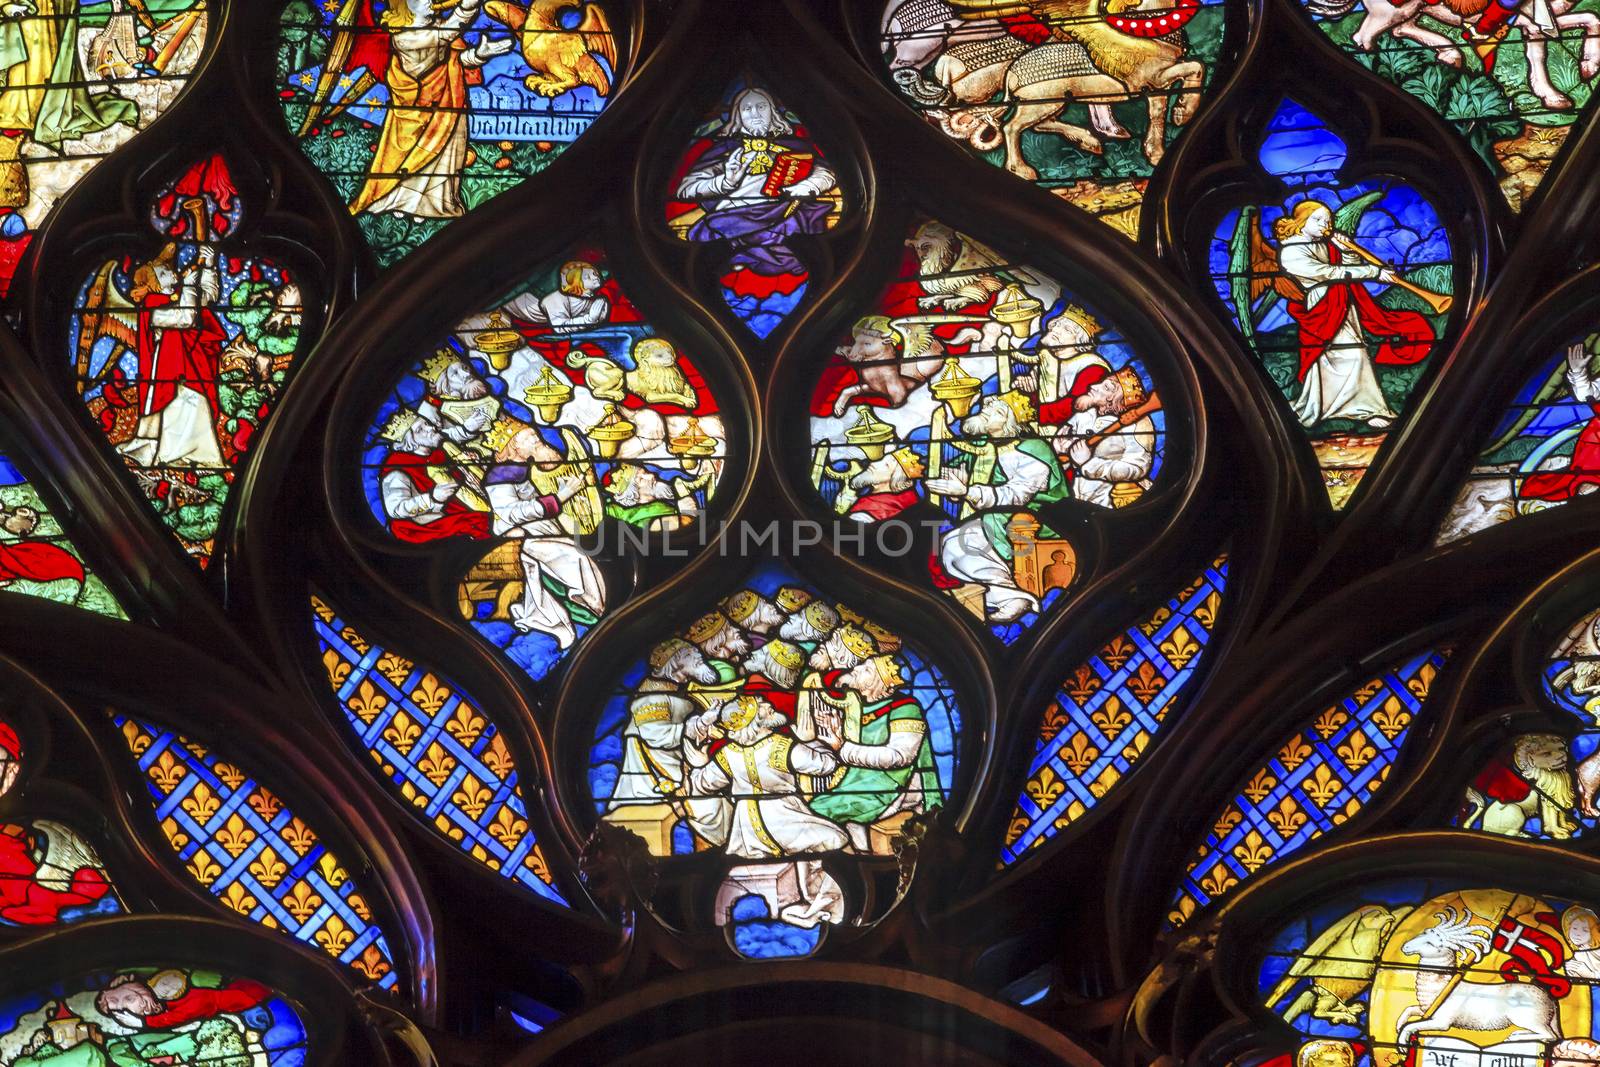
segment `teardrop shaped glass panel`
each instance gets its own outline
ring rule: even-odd
[[[127,619],[125,612],[102,579],[94,574],[35,488],[5,452],[0,441],[0,592],[37,596],[116,618]]]

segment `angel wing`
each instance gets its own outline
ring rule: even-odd
[[[85,297],[77,340],[77,374],[81,390],[88,391],[117,361],[117,355],[123,348],[136,348],[138,343],[137,306],[122,294],[115,281],[116,261],[108,261],[97,272]],[[102,337],[109,337],[114,341],[112,353],[102,365],[98,373],[92,373],[91,361],[95,349]]]
[[[99,869],[104,866],[90,845],[60,823],[39,819],[33,825],[44,837],[44,854],[36,877],[40,884],[58,890],[65,890],[71,887],[74,873],[85,868]]]
[[[1337,921],[1301,951],[1284,977],[1265,1001],[1268,1006],[1277,1004],[1301,978],[1331,978],[1360,981],[1371,979],[1385,935],[1410,908],[1391,910],[1380,905],[1363,905]]]
[[[1246,207],[1241,211],[1230,243],[1228,272],[1230,295],[1238,316],[1239,325],[1248,342],[1254,340],[1256,322],[1269,311],[1279,298],[1300,302],[1306,297],[1298,284],[1283,272],[1275,249],[1267,240],[1260,226],[1258,208]]]

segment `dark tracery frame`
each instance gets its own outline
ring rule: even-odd
[[[0,927],[0,972],[48,981],[159,955],[164,963],[238,967],[304,1007],[316,1063],[652,1064],[734,1056],[756,1044],[771,1063],[844,1061],[1000,1063],[1228,1063],[1293,1051],[1292,1033],[1257,1005],[1251,942],[1306,902],[1371,871],[1495,872],[1531,890],[1585,890],[1595,844],[1555,848],[1441,829],[1480,758],[1543,705],[1531,683],[1555,633],[1595,605],[1600,503],[1584,499],[1436,548],[1433,536],[1459,482],[1516,389],[1600,311],[1594,238],[1600,134],[1583,118],[1530,203],[1514,217],[1464,140],[1436,114],[1332,49],[1292,0],[1228,0],[1231,56],[1151,180],[1138,244],[969,153],[906,110],[876,63],[877,6],[797,0],[635,0],[618,11],[627,57],[613,100],[591,130],[543,172],[471,213],[381,275],[332,188],[300,154],[277,109],[272,47],[279,4],[215,1],[208,56],[177,105],[65,195],[24,260],[0,336],[0,433],[133,620],[121,623],[34,598],[0,594],[0,718],[23,735],[23,783],[0,800],[0,818],[62,817],[95,842],[132,914],[36,935]],[[806,962],[742,964],[719,933],[686,927],[655,898],[685,878],[597,828],[584,771],[595,715],[625,662],[736,587],[755,561],[725,559],[684,533],[604,562],[622,597],[545,681],[534,683],[463,627],[450,608],[465,554],[401,548],[374,524],[351,474],[376,399],[435,340],[577,241],[596,241],[649,321],[695,355],[729,418],[730,461],[707,523],[821,518],[806,472],[805,397],[824,355],[890,276],[913,216],[949,221],[1092,300],[1163,377],[1174,404],[1166,472],[1147,502],[1091,524],[1093,574],[1009,648],[882,553],[808,549],[784,560],[803,579],[906,636],[951,678],[967,720],[953,803],[898,852],[858,866],[887,916],[835,934]],[[1277,392],[1229,329],[1196,256],[1222,209],[1242,203],[1264,122],[1290,96],[1339,125],[1362,172],[1391,174],[1427,189],[1453,232],[1458,318],[1346,514],[1330,513],[1308,447]],[[106,249],[149,239],[142,217],[152,188],[212,151],[224,154],[252,206],[244,238],[306,279],[308,344],[241,470],[206,572],[185,561],[75,399],[64,341],[81,277]],[[174,864],[107,708],[222,746],[314,825],[362,888],[401,975],[392,997],[310,947],[243,922]],[[346,733],[328,690],[308,607],[317,593],[369,640],[447,676],[492,716],[514,756],[532,827],[570,910],[513,888],[411,816]],[[794,242],[811,275],[802,305],[763,342],[730,316],[715,290],[722,249],[677,241],[663,224],[666,178],[709,103],[738,70],[750,70],[806,120],[846,188],[840,225]],[[1455,649],[1384,789],[1345,824],[1172,931],[1161,928],[1173,889],[1210,819],[1280,737],[1402,654],[1436,642]],[[1224,551],[1232,570],[1202,670],[1139,762],[1081,820],[1004,868],[996,862],[1049,706],[1071,668],[1162,606]],[[511,1017],[530,1000],[564,1021],[536,1038]]]

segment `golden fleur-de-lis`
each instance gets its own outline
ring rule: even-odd
[[[357,960],[352,963],[353,968],[370,980],[377,981],[386,975],[390,970],[390,966],[375,943],[368,946]]]
[[[1114,741],[1132,721],[1132,715],[1123,705],[1117,696],[1111,694],[1100,708],[1091,714],[1091,720],[1108,741]]]
[[[282,810],[282,802],[273,793],[258,785],[246,798],[246,804],[263,819],[269,822]]]
[[[325,852],[318,860],[318,869],[329,887],[337,888],[343,885],[348,879],[348,874],[332,853]]]
[[[1326,762],[1319,762],[1310,776],[1301,783],[1301,789],[1312,802],[1320,809],[1325,809],[1343,787],[1343,782],[1331,771]]]
[[[451,800],[467,814],[475,823],[485,810],[492,797],[491,791],[469,773],[463,780],[460,787],[452,796]]]
[[[461,841],[464,837],[464,830],[453,822],[451,818],[445,813],[441,812],[434,817],[434,826],[447,837],[455,841]]]
[[[1358,707],[1363,706],[1374,696],[1386,688],[1385,682],[1381,678],[1371,680],[1361,686],[1353,693],[1351,698]]]
[[[1210,898],[1215,898],[1220,896],[1238,883],[1238,879],[1223,861],[1219,860],[1209,873],[1200,880],[1199,885],[1203,892]]]
[[[204,826],[220,807],[221,801],[207,783],[202,781],[197,783],[192,791],[180,802],[180,806],[200,825]]]
[[[1174,629],[1167,639],[1158,646],[1161,652],[1175,668],[1183,668],[1200,652],[1201,646],[1185,626],[1180,625]]]
[[[170,749],[162,752],[148,770],[147,774],[163,795],[170,795],[181,781],[188,773],[188,767],[184,762],[175,757]]]
[[[1063,688],[1066,694],[1079,706],[1084,706],[1092,695],[1100,690],[1103,684],[1102,680],[1089,664],[1080,664],[1069,678]]]
[[[1366,766],[1378,753],[1362,730],[1358,727],[1336,748],[1336,753],[1344,764],[1353,772],[1357,772]]]
[[[496,732],[491,738],[482,755],[485,766],[501,781],[508,779],[515,769],[513,757],[502,735]]]
[[[209,758],[209,751],[203,746],[195,742],[181,739],[179,739],[186,750],[193,754],[198,760],[205,761]]]
[[[1052,700],[1046,710],[1041,724],[1039,737],[1041,742],[1047,742],[1053,739],[1071,722],[1067,713],[1058,700]]]
[[[328,676],[331,688],[337,692],[347,681],[352,669],[351,664],[346,660],[333,648],[329,648],[324,652],[323,663]]]
[[[298,922],[303,923],[323,904],[323,898],[302,878],[297,881],[281,899],[281,903]]]
[[[1241,791],[1253,804],[1259,804],[1264,797],[1268,795],[1277,784],[1277,779],[1268,768],[1260,768]]]
[[[445,725],[446,732],[459,741],[462,745],[470,748],[483,733],[486,727],[486,719],[467,703],[461,701],[455,708],[453,715]]]
[[[281,830],[281,837],[299,857],[304,857],[317,843],[317,835],[297,816],[291,818],[290,823]]]
[[[388,698],[368,679],[363,679],[356,691],[347,701],[347,705],[360,721],[370,725],[389,703]]]
[[[132,754],[137,758],[143,755],[148,749],[153,740],[150,734],[145,731],[134,721],[130,719],[122,723],[121,730]]]
[[[1222,600],[1220,592],[1213,590],[1201,604],[1194,609],[1191,617],[1209,632],[1214,628]]]
[[[1060,750],[1059,757],[1073,774],[1081,776],[1102,752],[1094,745],[1082,730],[1076,732],[1067,744]],[[1064,785],[1056,792],[1057,797],[1063,789]],[[1050,774],[1048,766],[1044,771]]]
[[[1308,817],[1295,802],[1292,796],[1285,796],[1276,808],[1267,815],[1268,821],[1283,839],[1289,839],[1307,822]]]
[[[553,879],[541,847],[535,844],[529,851],[524,861],[524,866],[530,870],[542,881],[547,884],[553,884]]]
[[[412,670],[414,665],[412,661],[392,652],[385,652],[378,660],[375,666],[377,670],[393,684],[397,687],[401,686]]]
[[[232,812],[222,827],[215,834],[215,839],[231,857],[238,858],[258,836],[255,830],[249,826],[237,812]]]
[[[1139,626],[1141,631],[1146,637],[1153,636],[1171,617],[1171,609],[1164,605],[1151,614],[1153,615]]]
[[[1390,768],[1390,764],[1384,764],[1377,771],[1367,784],[1366,789],[1369,795],[1377,790],[1386,781]]]
[[[251,862],[248,869],[259,884],[268,889],[275,888],[287,873],[287,867],[269,845]]]
[[[424,777],[436,787],[442,786],[459,763],[438,741],[432,741],[417,765]]]
[[[430,719],[437,714],[451,694],[451,690],[430,672],[423,676],[416,689],[411,694],[411,698]]]
[[[1398,697],[1391,695],[1381,708],[1373,713],[1371,720],[1388,741],[1392,741],[1411,724],[1412,717],[1409,711]]]
[[[357,916],[365,921],[370,921],[372,917],[370,909],[360,893],[352,893],[346,898],[346,902]]]
[[[1183,925],[1194,912],[1197,906],[1195,900],[1189,894],[1183,894],[1174,909],[1168,913],[1167,919],[1169,924],[1174,927]]]
[[[314,613],[325,623],[331,624],[334,620],[334,613],[330,607],[322,600],[313,594],[310,598]]]
[[[1240,843],[1233,848],[1232,853],[1248,873],[1253,873],[1271,859],[1275,849],[1253,828]]]
[[[370,646],[353,627],[347,627],[341,631],[341,636],[351,648],[359,654],[364,656]]]
[[[1325,740],[1331,737],[1349,721],[1349,714],[1338,704],[1325,709],[1319,713],[1313,723],[1313,728],[1318,735]]]
[[[1167,680],[1153,662],[1146,660],[1141,662],[1127,683],[1128,690],[1143,704],[1147,705],[1167,686]]]
[[[1100,651],[1100,658],[1114,671],[1118,670],[1134,655],[1136,648],[1130,639],[1124,634],[1119,634],[1106,644]]]
[[[1284,769],[1291,772],[1307,759],[1313,751],[1311,744],[1300,734],[1296,734],[1279,750],[1277,758]]]
[[[1407,689],[1419,702],[1426,700],[1437,672],[1437,667],[1430,661],[1423,662],[1414,676],[1407,681]],[[1449,655],[1448,650],[1444,650],[1442,654]]]
[[[204,886],[210,886],[221,873],[221,868],[202,848],[192,857],[187,866],[189,873]]]
[[[257,907],[258,903],[255,897],[246,890],[242,883],[235,881],[228,886],[221,896],[222,901],[238,913],[247,916]]]
[[[1221,841],[1243,820],[1243,813],[1236,805],[1229,803],[1211,828],[1216,840]]]
[[[1009,848],[1015,845],[1016,843],[1032,824],[1032,820],[1020,814],[1014,814],[1008,825],[1004,838],[1004,845]]]
[[[1047,764],[1035,778],[1029,779],[1025,785],[1025,792],[1041,810],[1047,808],[1065,792],[1066,787],[1056,772]]]
[[[490,836],[509,849],[522,839],[522,834],[528,832],[528,822],[518,818],[516,813],[502,804],[501,809],[494,814],[494,819],[490,823]]]
[[[190,839],[173,818],[169,815],[161,822],[161,829],[173,848],[180,851],[188,843]]]
[[[219,779],[231,790],[236,790],[245,781],[247,776],[235,765],[219,761],[214,765],[213,769]]]
[[[325,924],[315,935],[316,943],[320,946],[331,956],[338,958],[353,942],[355,934],[339,915],[331,915]]]
[[[396,712],[395,717],[383,731],[382,736],[401,754],[408,754],[421,734],[421,726],[403,710]]]

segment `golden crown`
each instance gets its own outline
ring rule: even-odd
[[[879,655],[869,658],[876,672],[885,685],[891,688],[897,688],[905,684],[898,662],[890,655]]]
[[[774,599],[777,606],[785,612],[792,613],[810,603],[813,599],[812,594],[799,586],[783,586],[777,592]]]
[[[409,409],[402,409],[394,414],[385,425],[380,435],[384,439],[394,442],[399,442],[406,434],[420,417],[417,412]]]
[[[687,649],[693,647],[680,638],[671,638],[655,646],[649,654],[648,661],[651,668],[659,670],[674,656]]]
[[[714,636],[729,621],[722,613],[714,611],[702,616],[691,625],[688,631],[688,636],[690,640],[698,644],[707,640]]]
[[[1101,332],[1103,328],[1096,318],[1083,307],[1076,304],[1071,304],[1066,307],[1061,316],[1075,322],[1080,326],[1092,337]]]
[[[1131,408],[1142,404],[1146,399],[1146,392],[1143,384],[1136,370],[1131,367],[1122,367],[1114,376],[1120,387],[1123,395],[1125,404]]]
[[[926,471],[920,456],[911,447],[903,447],[892,452],[891,456],[902,469],[908,478],[921,478]]]
[[[845,647],[853,654],[863,659],[874,655],[877,651],[877,647],[871,636],[863,629],[853,624],[845,624],[841,629],[841,640]]]
[[[460,359],[459,355],[447,348],[443,348],[423,361],[420,368],[421,376],[428,385],[432,386],[446,369]]]
[[[789,642],[781,640],[774,640],[764,646],[772,660],[781,667],[790,670],[798,669],[803,663],[804,654],[800,648]]]
[[[486,434],[485,441],[489,448],[496,452],[503,450],[509,442],[526,425],[512,418],[502,416],[496,419]]]
[[[750,725],[760,709],[761,701],[757,697],[750,695],[741,695],[729,703],[728,710],[724,710],[724,725],[730,730],[740,730]]]
[[[813,600],[806,605],[804,612],[804,617],[813,628],[819,631],[824,631],[831,627],[837,620],[836,613],[824,602],[820,600]]]
[[[724,599],[721,606],[728,617],[736,623],[742,623],[752,615],[756,608],[758,601],[757,595],[753,591],[747,590],[741,590]]]
[[[999,394],[998,398],[1011,408],[1019,424],[1025,425],[1035,420],[1036,414],[1032,400],[1025,394],[1016,390],[1009,390]]]

